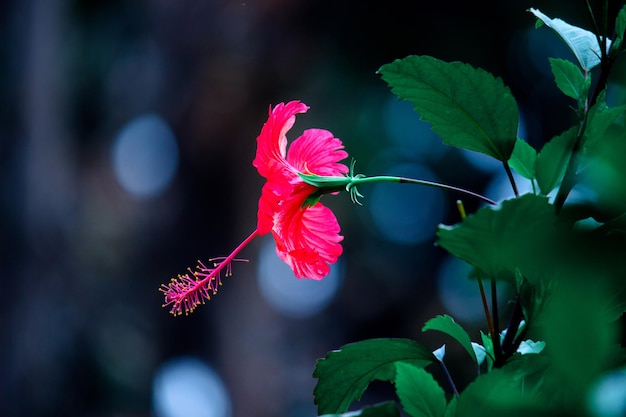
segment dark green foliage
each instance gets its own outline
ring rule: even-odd
[[[443,417],[447,407],[447,402],[445,392],[435,380],[431,374],[425,370],[403,362],[396,363],[396,376],[395,380],[396,392],[404,410],[412,417]]]
[[[396,371],[395,364],[400,361],[418,367],[424,367],[437,360],[428,349],[414,341],[405,339],[372,339],[346,345],[339,350],[330,352],[324,359],[318,360],[313,376],[319,379],[314,391],[315,400],[320,414],[345,412],[353,401],[359,400],[362,394],[372,380],[394,381]]]
[[[511,168],[533,184],[533,193],[512,196],[499,204],[480,208],[455,225],[439,225],[436,245],[473,266],[483,282],[503,281],[515,292],[514,305],[504,328],[490,322],[488,330],[473,336],[479,343],[448,315],[440,315],[426,322],[422,330],[439,330],[461,344],[472,360],[471,365],[482,372],[458,394],[452,382],[447,390],[435,380],[425,365],[438,362],[448,379],[446,365],[421,345],[405,339],[379,339],[347,345],[318,362],[313,376],[319,379],[314,396],[321,412],[345,412],[353,401],[357,401],[373,379],[393,382],[403,411],[413,417],[592,416],[589,399],[595,382],[611,371],[624,372],[626,361],[622,330],[626,305],[626,105],[609,107],[605,98],[610,69],[624,50],[626,7],[614,18],[615,38],[608,39],[531,9],[541,25],[547,25],[567,44],[576,60],[549,59],[557,88],[575,102],[576,123],[537,150],[516,135],[518,119],[516,101],[501,80],[480,69],[458,62],[444,62],[429,56],[408,56],[381,67],[380,74],[399,98],[412,102],[416,111],[448,145],[480,152],[502,161],[505,169]],[[571,197],[572,190],[578,192],[577,200]],[[493,313],[498,303],[494,300],[491,307]]]
[[[537,181],[540,190],[543,195],[548,195],[560,182],[565,171],[566,166],[571,156],[574,144],[576,139],[577,127],[573,127],[563,133],[553,138],[547,143],[543,147],[538,155],[535,169]]]
[[[421,330],[423,331],[432,330],[436,330],[447,334],[460,343],[462,347],[466,350],[474,362],[477,363],[476,355],[471,344],[471,339],[467,332],[457,323],[455,322],[453,318],[448,315],[444,315],[442,316],[438,316],[428,321]]]
[[[515,170],[519,174],[525,178],[532,180],[536,178],[535,168],[537,157],[537,151],[524,140],[518,138],[516,141],[513,152],[508,162],[511,168]]]
[[[460,62],[448,63],[429,56],[410,56],[395,61],[380,68],[381,77],[391,86],[393,92],[401,98],[412,103],[422,119],[430,123],[433,129],[442,139],[445,144],[483,153],[501,161],[508,161],[515,145],[518,122],[517,105],[510,91],[501,80],[482,70]]]

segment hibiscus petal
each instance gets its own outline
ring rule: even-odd
[[[257,231],[259,235],[262,235],[268,233],[272,230],[274,223],[274,214],[280,200],[280,191],[276,189],[275,184],[268,181],[263,187],[261,197],[258,202],[257,223]]]
[[[296,277],[313,279],[318,280],[324,278],[330,271],[330,265],[336,262],[343,250],[340,243],[344,237],[339,235],[340,227],[336,218],[329,208],[319,203],[307,209],[302,209],[302,203],[314,188],[303,183],[294,195],[288,199],[280,202],[280,210],[275,214],[273,232],[277,247],[277,255],[292,268]]]
[[[337,162],[348,157],[348,153],[344,151],[344,147],[340,139],[334,137],[331,132],[323,129],[309,129],[304,131],[302,135],[294,141],[289,148],[286,160],[291,165],[297,170],[304,173],[310,173],[327,176],[340,176],[349,172],[348,166]]]
[[[261,175],[267,179],[259,201],[257,234],[265,234],[271,230],[275,239],[279,257],[290,266],[298,278],[322,279],[329,273],[331,264],[336,262],[343,250],[339,242],[343,240],[338,222],[331,210],[319,203],[309,208],[303,208],[304,201],[317,189],[313,186],[304,183],[298,175],[299,172],[330,176],[339,176],[349,172],[348,167],[338,162],[348,156],[340,140],[334,137],[331,132],[321,129],[309,129],[293,142],[288,151],[286,134],[295,122],[295,114],[307,112],[308,106],[298,101],[293,101],[286,104],[280,103],[272,110],[257,139],[257,153],[253,164]]]
[[[267,178],[275,171],[287,168],[285,159],[287,143],[286,133],[292,127],[295,122],[295,116],[299,113],[304,113],[308,110],[308,106],[299,101],[292,101],[286,104],[280,103],[272,110],[270,106],[269,118],[263,126],[261,132],[257,138],[257,152],[253,164],[257,169],[260,175]]]

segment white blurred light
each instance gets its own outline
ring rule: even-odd
[[[229,395],[219,375],[209,366],[197,358],[189,357],[180,357],[171,360],[162,365],[157,371],[153,381],[153,408],[156,417],[230,417],[232,412]]]
[[[428,186],[412,184],[399,184],[383,182],[375,184],[363,200],[371,215],[372,221],[378,232],[382,237],[390,241],[402,244],[414,244],[421,243],[433,238],[437,225],[443,221],[445,213],[445,191]],[[405,177],[432,181],[436,181],[435,174],[427,168],[417,163],[404,163],[396,165],[389,171],[388,175]]]
[[[340,261],[332,265],[328,276],[321,280],[299,279],[295,277],[291,268],[278,257],[275,250],[275,244],[272,238],[266,237],[262,242],[260,249],[257,278],[261,295],[270,306],[279,312],[289,317],[304,318],[313,316],[325,308],[335,296],[339,288],[341,279],[341,266]]]
[[[145,114],[134,119],[125,125],[118,135],[113,145],[112,156],[113,169],[117,179],[123,188],[130,193],[139,197],[153,197],[163,192],[172,180],[176,172],[178,164],[178,149],[175,137],[168,124],[159,116],[155,114]]]
[[[595,383],[589,392],[588,405],[589,410],[593,416],[600,417],[621,417],[626,416],[626,370],[612,372],[605,375]]]

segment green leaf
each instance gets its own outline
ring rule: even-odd
[[[616,217],[606,222],[597,228],[595,232],[599,235],[603,235],[618,234],[626,236],[626,213],[622,213]]]
[[[602,95],[593,107],[589,110],[587,127],[585,131],[585,135],[583,148],[585,152],[589,152],[593,148],[601,141],[607,137],[607,132],[611,127],[626,111],[626,105],[614,107],[608,107],[604,100],[604,95]]]
[[[529,11],[554,31],[566,44],[573,53],[581,66],[584,70],[589,71],[600,63],[601,51],[596,35],[592,32],[583,29],[569,24],[560,19],[552,19],[536,9],[532,8]],[[608,38],[606,41],[607,52],[611,42]]]
[[[458,397],[454,396],[449,402],[447,406],[446,411],[444,415],[444,417],[453,417],[457,415],[456,413]]]
[[[437,360],[428,349],[412,340],[406,339],[372,339],[345,345],[339,350],[328,353],[326,357],[317,361],[313,376],[319,380],[314,390],[314,401],[318,406],[319,414],[338,413],[345,412],[353,401],[358,400],[372,380],[393,381],[395,377],[395,362],[405,362],[418,367],[423,367]]]
[[[567,96],[577,100],[579,100],[586,97],[587,93],[586,88],[585,78],[580,69],[571,62],[567,60],[554,58],[549,58],[551,69],[554,76],[557,87]]]
[[[428,330],[436,330],[444,333],[450,336],[459,342],[464,349],[468,352],[474,363],[479,363],[471,343],[471,339],[467,332],[449,315],[440,315],[427,321],[422,330],[424,332]]]
[[[579,178],[586,188],[593,190],[596,205],[602,210],[608,213],[622,213],[626,211],[626,165],[623,161],[626,154],[626,130],[623,120],[610,124],[606,129],[602,129],[613,116],[616,109],[622,110],[623,106],[617,108],[609,108],[605,111],[600,111],[594,116],[590,115],[590,125],[589,132],[583,144],[583,152],[582,169],[579,173]]]
[[[489,371],[492,369],[493,363],[495,359],[495,355],[493,345],[493,341],[490,335],[486,334],[481,331],[481,339],[483,343],[483,347],[485,351],[487,363],[487,370]]]
[[[511,382],[521,384],[517,385],[526,392],[540,392],[543,382],[541,376],[544,375],[547,369],[550,365],[550,359],[545,355],[538,354],[530,355],[526,355],[516,354],[507,361],[503,367],[499,368],[504,372],[509,375]]]
[[[535,179],[535,165],[537,157],[537,151],[523,139],[517,138],[513,152],[508,162],[510,167],[523,177],[529,179]]]
[[[605,303],[612,297],[612,290],[603,284],[602,276],[573,276],[571,280],[561,280],[559,287],[546,302],[545,310],[542,316],[541,336],[545,341],[551,364],[555,371],[557,380],[568,381],[568,387],[573,393],[575,398],[579,394],[584,395],[591,383],[614,364],[619,343],[618,335],[620,331],[619,322],[613,321]]]
[[[538,155],[535,167],[536,179],[542,194],[547,195],[555,188],[562,178],[566,168],[576,137],[577,131],[577,127],[574,126],[560,135],[553,138],[543,146]]]
[[[432,125],[432,129],[440,136],[445,144],[483,153],[502,161],[507,161],[510,157],[515,143],[518,124],[518,112],[516,103],[509,89],[503,84],[502,80],[485,71],[460,62],[446,62],[427,56],[414,56],[394,61],[381,67],[379,72],[395,94],[404,100],[411,102],[421,117]]]
[[[431,374],[425,370],[403,362],[398,362],[396,365],[396,374],[395,383],[397,395],[406,413],[413,417],[443,417],[446,410],[447,404],[445,392],[435,380]]]
[[[455,414],[450,413],[445,416],[476,417],[527,417],[531,414],[535,417],[547,417],[551,415],[550,410],[545,407],[545,400],[533,393],[535,384],[530,377],[536,370],[531,361],[524,361],[524,366],[515,365],[497,369],[485,374],[481,374],[460,393],[455,406]]]
[[[382,403],[371,406],[367,406],[358,411],[354,411],[338,414],[325,414],[320,417],[399,417],[400,415],[399,411],[395,402],[391,401],[387,401]]]
[[[437,232],[437,244],[453,255],[480,269],[490,278],[506,280],[515,285],[515,268],[518,267],[525,276],[532,277],[541,271],[543,256],[548,257],[548,254],[536,253],[538,244],[552,229],[556,220],[555,207],[549,204],[547,198],[530,194],[526,194],[517,198],[503,201],[498,207],[484,207],[455,226],[440,225]]]
[[[615,56],[620,53],[619,49],[623,42],[626,29],[626,5],[620,11],[617,16],[615,24],[615,32],[616,36],[611,48],[610,55]]]

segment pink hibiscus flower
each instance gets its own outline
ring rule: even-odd
[[[305,113],[309,107],[298,101],[292,101],[286,104],[282,103],[270,109],[269,117],[257,139],[257,153],[253,163],[260,175],[267,179],[259,201],[257,227],[228,257],[212,259],[213,267],[208,267],[200,261],[196,269],[172,279],[168,285],[163,284],[159,290],[165,294],[165,306],[171,306],[171,313],[175,315],[192,312],[197,306],[216,293],[221,281],[221,270],[226,269],[225,275],[231,275],[231,263],[238,260],[235,256],[256,237],[272,232],[276,245],[277,254],[293,271],[296,277],[320,280],[329,274],[331,264],[335,263],[342,252],[340,227],[332,211],[318,201],[311,205],[307,199],[320,189],[303,181],[299,174],[339,177],[349,173],[348,167],[338,162],[348,156],[340,140],[327,130],[317,129],[308,129],[292,143],[288,151],[286,134],[295,123],[296,114]]]
[[[286,133],[294,125],[296,114],[307,112],[308,106],[298,101],[293,101],[286,104],[280,103],[272,110],[257,140],[257,153],[253,164],[261,175],[267,179],[259,203],[257,231],[261,234],[272,232],[276,243],[278,256],[291,267],[297,278],[323,279],[329,272],[329,264],[335,263],[342,252],[340,228],[336,218],[330,209],[318,202],[311,207],[303,208],[306,199],[317,190],[314,186],[305,183],[298,174],[314,174],[322,176],[341,176],[348,173],[348,167],[338,162],[348,156],[340,140],[327,130],[317,129],[308,129],[290,145],[288,152]]]

